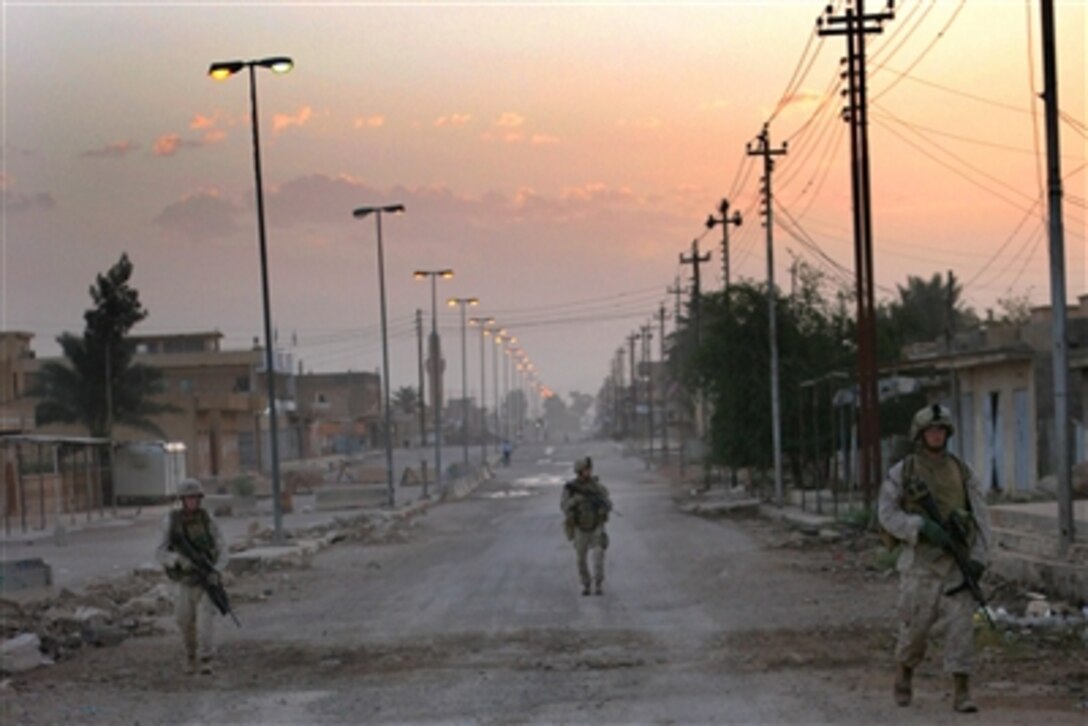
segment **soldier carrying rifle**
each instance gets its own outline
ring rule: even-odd
[[[897,670],[893,691],[896,704],[907,707],[912,699],[912,672],[924,657],[930,632],[940,622],[944,627],[944,670],[953,676],[953,709],[964,714],[979,710],[969,694],[969,678],[974,666],[973,613],[985,603],[978,584],[989,558],[990,528],[989,517],[977,479],[969,467],[947,450],[947,444],[955,429],[949,410],[936,404],[917,411],[909,432],[916,449],[890,470],[880,489],[878,514],[881,526],[902,545],[897,565],[900,576],[898,613],[899,621],[895,658]]]
[[[194,674],[198,668],[203,675],[212,674],[214,608],[226,614],[231,612],[217,571],[226,563],[228,552],[219,527],[209,512],[202,507],[203,491],[200,482],[195,479],[184,479],[177,489],[182,508],[172,510],[164,520],[160,543],[156,551],[156,559],[164,568],[169,579],[175,583],[175,617],[182,635],[186,656],[185,673]]]
[[[604,567],[605,551],[610,543],[604,527],[613,508],[607,489],[592,472],[592,460],[588,456],[575,461],[574,468],[577,477],[565,484],[561,499],[561,509],[565,517],[564,526],[567,538],[575,547],[579,576],[583,587],[582,595],[588,596],[591,592],[591,581],[594,586],[593,592],[597,595],[603,595]],[[590,549],[594,552],[592,577],[587,559]]]

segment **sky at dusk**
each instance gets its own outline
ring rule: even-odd
[[[248,84],[244,73],[218,83],[206,75],[210,62],[287,55],[297,64],[290,74],[257,73],[273,321],[280,340],[309,371],[376,370],[381,366],[375,225],[350,215],[356,206],[404,203],[407,214],[383,219],[393,388],[417,383],[415,309],[430,323],[430,285],[412,280],[413,269],[453,268],[456,276],[437,285],[449,396],[461,390],[459,315],[443,303],[449,295],[481,299],[471,315],[492,316],[514,334],[552,390],[596,393],[624,336],[674,301],[665,288],[691,272],[677,260],[696,237],[713,258],[703,269],[704,288],[721,288],[720,227],[708,232],[703,221],[726,196],[745,221],[732,235],[732,277],[766,281],[766,250],[758,200],[761,169],[745,149],[768,120],[772,146],[789,143],[774,171],[776,283],[788,289],[792,257],[826,269],[831,279],[846,279],[853,269],[847,125],[839,118],[843,38],[815,36],[826,2],[729,1],[689,3],[384,3],[1,2],[2,106],[0,329],[32,332],[39,356],[57,355],[56,335],[81,331],[91,282],[127,251],[135,266],[133,282],[150,314],[134,333],[223,332],[225,348],[247,347],[263,333]],[[869,36],[870,135],[877,298],[889,298],[908,276],[956,272],[968,303],[981,313],[1009,295],[1049,303],[1040,25],[1037,0],[902,0],[881,35]],[[1086,2],[1056,0],[1068,297],[1085,295]],[[479,336],[469,330],[469,396],[479,394]]]

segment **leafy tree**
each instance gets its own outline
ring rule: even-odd
[[[919,342],[929,342],[976,324],[979,318],[962,300],[962,286],[950,271],[946,279],[936,272],[929,280],[914,276],[908,276],[906,285],[897,285],[898,299],[889,304],[878,317],[878,325],[884,324],[884,334],[894,342],[893,351],[883,350],[884,356],[889,353],[897,359],[901,345]]]
[[[128,332],[148,314],[140,302],[138,292],[128,284],[134,267],[126,254],[122,254],[120,260],[103,275],[98,274],[90,292],[94,306],[84,313],[85,329],[81,337],[65,332],[57,338],[67,363],[49,362],[42,366],[30,395],[41,399],[35,408],[38,424],[71,423],[84,425],[92,437],[110,437],[114,425],[122,424],[162,437],[165,433],[150,419],[155,415],[180,411],[175,406],[154,402],[151,397],[163,392],[162,371],[151,366],[133,363],[134,345],[125,339]]]
[[[1031,288],[1018,295],[1009,290],[1005,296],[997,298],[996,302],[999,309],[998,322],[1013,325],[1023,325],[1031,319]]]
[[[594,397],[588,394],[584,394],[578,391],[573,391],[569,393],[570,403],[569,407],[572,413],[579,419],[585,415],[588,410],[592,407],[595,401]]]
[[[402,386],[395,391],[393,395],[393,405],[405,414],[413,414],[417,412],[419,404],[419,397],[415,388],[410,386]]]

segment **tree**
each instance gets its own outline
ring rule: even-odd
[[[978,318],[974,311],[965,305],[962,299],[962,286],[950,271],[946,279],[936,272],[928,281],[920,277],[908,276],[906,286],[897,285],[899,298],[888,305],[878,316],[878,321],[885,324],[885,333],[894,343],[890,352],[893,357],[898,357],[900,347],[909,343],[931,342],[977,323]]]
[[[417,412],[419,403],[419,397],[415,388],[408,386],[402,386],[395,391],[393,395],[393,402],[395,407],[406,414],[413,414]]]
[[[56,338],[67,361],[45,363],[40,369],[34,389],[28,394],[41,399],[35,408],[38,424],[61,423],[83,424],[92,437],[111,437],[113,427],[118,424],[126,425],[160,437],[166,436],[150,418],[155,415],[180,411],[175,406],[154,402],[151,397],[164,392],[162,372],[151,366],[133,363],[135,346],[125,338],[129,331],[148,315],[139,300],[138,292],[129,285],[133,267],[127,255],[123,253],[120,260],[103,275],[98,274],[90,292],[94,306],[84,313],[85,329],[81,337],[66,332]]]
[[[595,401],[594,397],[588,394],[584,394],[578,391],[573,391],[568,394],[570,401],[570,409],[574,415],[580,419],[584,416],[593,405]]]

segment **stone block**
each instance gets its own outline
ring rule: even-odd
[[[24,633],[6,640],[0,646],[0,671],[8,673],[19,673],[27,671],[49,662],[42,654],[40,648],[41,643],[38,635],[31,633]]]

